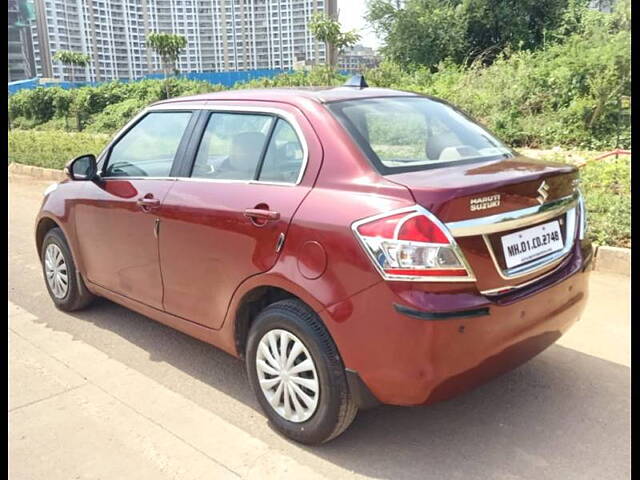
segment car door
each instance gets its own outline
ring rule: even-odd
[[[101,161],[101,181],[88,183],[85,198],[76,204],[75,215],[77,234],[87,280],[102,287],[155,308],[162,308],[162,281],[158,258],[157,219],[156,214],[175,179],[170,178],[175,159],[179,157],[186,144],[186,139],[193,115],[191,111],[151,111],[140,118],[111,145]]]
[[[313,130],[302,114],[292,107],[230,107],[226,110],[209,112],[200,139],[193,147],[193,160],[184,176],[178,179],[166,198],[160,210],[160,254],[165,290],[164,309],[173,314],[212,328],[220,328],[233,292],[243,280],[255,274],[269,270],[275,263],[290,222],[297,208],[312,186],[318,171],[322,156],[322,150]]]

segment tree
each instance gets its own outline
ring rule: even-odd
[[[151,32],[146,38],[147,44],[154,52],[160,56],[165,78],[165,90],[168,99],[169,95],[168,76],[169,72],[176,72],[176,66],[178,58],[185,48],[187,44],[187,39],[183,36],[174,34]]]
[[[566,21],[566,12],[570,3],[576,8],[586,5],[586,0],[520,0],[516,1],[494,0],[407,0],[403,7],[398,8],[398,4],[393,0],[369,0],[366,19],[384,40],[382,52],[387,58],[404,66],[428,66],[434,71],[442,60],[450,59],[459,64],[470,63],[478,59],[485,64],[491,63],[502,51],[532,50],[544,46],[546,33],[553,31]]]
[[[53,57],[54,60],[59,62],[69,67],[69,71],[72,83],[75,81],[74,70],[76,66],[84,67],[88,65],[91,59],[90,56],[82,53],[64,50],[58,50]]]
[[[462,6],[454,6],[450,0],[425,0],[418,2],[407,1],[404,8],[397,8],[393,0],[374,0],[369,3],[366,18],[376,32],[384,41],[382,52],[385,57],[404,67],[415,66],[423,66],[434,67],[444,59],[451,58],[458,64],[462,61],[467,51],[466,36],[466,26],[462,12]]]
[[[317,40],[324,43],[326,47],[327,57],[327,63],[331,69],[335,69],[337,62],[337,56],[347,48],[356,44],[360,39],[360,35],[354,30],[342,32],[340,22],[324,13],[317,12],[312,17],[309,23],[309,28],[311,32]]]
[[[508,48],[513,51],[524,50],[534,50],[544,46],[546,33],[552,32],[562,24],[565,18],[565,14],[570,4],[576,9],[587,8],[587,0],[520,0],[516,2],[506,2],[502,0],[465,0],[463,10],[466,21],[467,41],[469,45],[471,56],[475,56],[495,45],[494,54],[487,57],[487,62],[491,62],[502,51]]]

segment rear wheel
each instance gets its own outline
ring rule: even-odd
[[[94,297],[87,289],[80,275],[76,273],[76,268],[69,248],[62,232],[59,228],[53,228],[45,234],[41,250],[41,261],[46,285],[50,296],[57,308],[66,311],[72,311],[81,309],[89,305]]]
[[[299,300],[283,300],[266,307],[257,317],[251,328],[247,345],[246,366],[248,375],[254,391],[263,410],[277,430],[293,440],[307,444],[319,444],[335,438],[351,424],[357,412],[357,407],[349,392],[342,362],[333,341],[315,313]]]

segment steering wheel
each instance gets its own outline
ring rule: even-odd
[[[457,160],[471,157],[476,156],[480,156],[480,153],[473,146],[467,145],[461,144],[463,145],[456,145],[447,147],[442,150],[439,155],[438,160],[442,161],[453,160]]]
[[[107,170],[107,174],[113,176],[139,176],[144,177],[148,176],[146,171],[128,162],[119,162],[116,164],[108,166]]]
[[[209,164],[196,162],[193,167],[192,175],[201,176],[210,176],[216,172],[213,166]]]

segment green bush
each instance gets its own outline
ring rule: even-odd
[[[98,133],[103,132],[116,132],[121,128],[134,116],[146,106],[145,102],[138,99],[132,98],[108,106],[101,112],[92,117],[85,131]]]
[[[14,129],[9,131],[8,140],[9,162],[14,162],[48,168],[62,169],[69,160],[83,154],[91,153],[98,155],[104,148],[108,142],[110,136],[102,134],[92,134],[75,132],[23,130]]]
[[[28,90],[22,90],[9,97],[8,111],[11,127],[21,129],[50,129],[50,121],[62,118],[66,129],[81,130],[88,126],[91,132],[113,133],[122,126],[140,110],[151,103],[166,99],[165,80],[143,80],[138,82],[126,83],[115,81],[107,82],[95,87],[89,86],[68,90],[59,87],[39,88]],[[171,98],[222,90],[223,86],[202,81],[196,81],[184,79],[170,78],[167,82]]]
[[[607,159],[589,161],[581,170],[581,174],[586,205],[588,213],[588,234],[596,244],[631,248],[631,161],[630,156],[621,156],[617,159],[611,157]]]
[[[559,145],[590,149],[611,148],[615,146],[618,129],[618,100],[621,94],[630,96],[630,32],[623,31],[612,35],[573,36],[544,50],[533,52],[506,53],[485,69],[477,63],[467,68],[448,62],[442,62],[434,74],[423,68],[408,72],[386,62],[365,74],[370,85],[416,91],[445,99],[458,106],[483,123],[499,137],[512,146],[542,147]],[[630,122],[627,116],[620,127],[620,147],[630,146]]]
[[[271,78],[261,78],[255,79],[245,82],[239,82],[234,85],[234,88],[263,88],[294,87],[317,86],[337,86],[343,84],[347,77],[329,67],[320,65],[316,66],[309,70],[300,70],[289,73],[283,73]]]
[[[571,0],[557,28],[547,32],[545,41],[539,49],[530,50],[508,45],[489,67],[485,67],[481,59],[467,66],[453,55],[435,65],[402,68],[387,62],[365,73],[370,85],[415,91],[445,99],[458,106],[486,125],[507,143],[516,147],[541,147],[561,145],[589,149],[603,149],[615,147],[617,138],[621,147],[630,147],[630,115],[624,114],[619,122],[619,98],[631,95],[630,82],[631,62],[630,39],[630,0],[617,0],[614,13],[608,14],[588,9],[584,0]],[[413,2],[397,15],[404,15],[415,9],[425,9],[433,13],[435,6],[428,2]],[[380,14],[396,15],[393,11],[379,10]],[[410,23],[425,19],[406,19]]]
[[[555,152],[523,149],[521,153],[529,157],[564,163],[574,163],[580,167],[581,189],[585,197],[588,220],[588,235],[596,244],[631,248],[631,156],[621,155],[617,159],[613,156],[598,160],[595,159],[604,152],[574,151]]]
[[[58,87],[49,88],[40,87],[30,90],[22,90],[9,97],[8,113],[11,120],[21,117],[31,120],[36,124],[45,122],[51,119],[56,112],[56,107],[55,98],[62,89]]]

